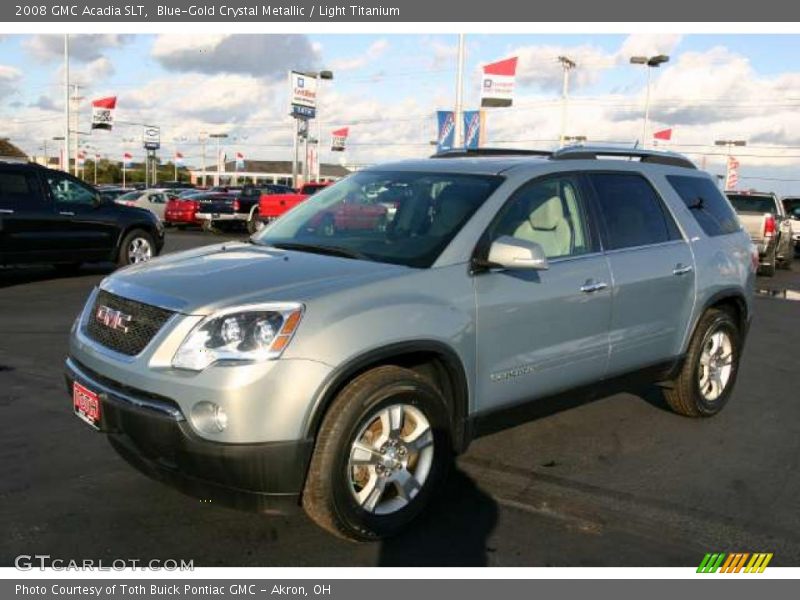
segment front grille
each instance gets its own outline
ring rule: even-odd
[[[137,355],[144,349],[173,313],[167,310],[121,297],[101,290],[97,296],[91,313],[88,317],[86,332],[90,338],[104,346],[119,353],[131,356]],[[98,312],[101,307],[122,313],[131,318],[117,327],[110,326],[98,318]]]

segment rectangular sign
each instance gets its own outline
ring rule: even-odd
[[[493,63],[484,65],[481,89],[481,107],[507,107],[512,105],[517,63],[517,56]]]
[[[347,139],[349,134],[349,127],[345,127],[332,131],[331,151],[339,152],[345,151]]]
[[[110,130],[113,128],[114,116],[117,98],[115,97],[107,97],[92,101],[92,116],[91,129],[101,129]]]
[[[317,80],[316,78],[300,72],[294,71],[289,71],[290,100],[290,106],[294,114],[294,107],[300,107],[314,111],[316,108]]]
[[[437,152],[441,152],[453,150],[455,141],[455,119],[453,111],[440,111],[437,111]]]
[[[160,149],[160,128],[156,126],[145,126],[143,129],[143,143],[145,148],[151,150]]]
[[[485,133],[485,111],[481,110],[471,110],[463,112],[464,147],[468,149],[474,149],[483,146]]]

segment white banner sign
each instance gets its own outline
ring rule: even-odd
[[[294,106],[303,107],[309,109],[316,109],[317,79],[299,72],[291,71],[289,74],[290,96],[290,108]]]

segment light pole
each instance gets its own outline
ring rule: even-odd
[[[122,171],[122,187],[125,188],[126,186],[126,172],[127,168],[125,155],[127,152],[126,148],[126,144],[135,142],[137,138],[131,137],[123,137],[122,140],[123,144]]]
[[[61,169],[68,174],[70,171],[70,92],[69,79],[69,34],[64,34],[64,84],[65,94],[64,101],[65,119],[64,136],[63,134],[64,148]]]
[[[741,147],[746,146],[747,141],[743,140],[720,139],[722,140],[715,140],[714,145],[717,146],[727,147],[726,170],[724,186],[725,189],[729,188],[728,182],[729,182],[731,162],[731,149],[734,147]]]
[[[644,117],[642,133],[642,146],[644,149],[647,145],[647,133],[649,117],[650,92],[651,72],[651,68],[657,68],[662,64],[668,62],[670,57],[666,55],[661,54],[653,56],[634,56],[630,58],[630,63],[633,64],[643,65],[647,67],[647,79]]]
[[[317,107],[317,112],[316,116],[317,126],[316,154],[317,164],[315,179],[319,181],[321,174],[320,151],[321,151],[321,121],[319,116],[319,112],[321,105],[321,80],[334,80],[333,72],[329,70],[323,70],[318,73],[317,97],[316,99]]]
[[[220,144],[220,140],[228,137],[228,133],[213,133],[208,136],[210,138],[216,139],[216,164],[215,181],[214,186],[220,186],[221,161],[220,150],[221,152]]]
[[[206,187],[206,144],[208,136],[208,132],[204,131],[199,131],[199,140],[201,144],[201,161],[202,183],[201,182],[202,187]]]
[[[177,182],[178,180],[178,168],[177,159],[179,152],[179,148],[178,144],[183,142],[187,142],[188,138],[185,136],[180,136],[178,137],[173,137],[172,140],[174,144],[174,154],[173,158],[174,174],[174,181]]]
[[[456,94],[454,117],[455,124],[454,139],[454,148],[462,148],[464,144],[463,139],[463,76],[465,57],[465,34],[459,34],[458,47]]]
[[[567,118],[568,102],[568,97],[569,75],[570,71],[578,65],[573,60],[565,56],[559,56],[558,60],[561,64],[563,70],[562,95],[561,126],[559,140],[560,146],[563,146],[566,139],[565,135]]]

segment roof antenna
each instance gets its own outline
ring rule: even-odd
[[[639,141],[638,139],[634,142],[633,149],[637,149],[639,145]]]

